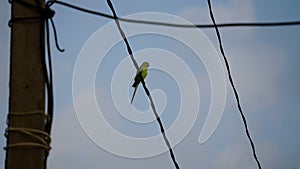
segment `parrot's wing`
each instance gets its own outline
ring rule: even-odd
[[[139,73],[137,73],[134,79],[135,82],[138,81],[140,82],[141,81],[141,77],[140,77]],[[142,73],[142,72],[141,71],[141,73]]]
[[[137,73],[134,79],[134,85],[133,83],[132,87],[135,87],[139,85],[139,84],[142,80],[140,75],[138,74],[140,73]],[[141,72],[142,78],[145,79],[147,75],[147,69],[142,71]]]
[[[133,83],[132,87],[134,87],[134,91],[131,99],[131,105],[132,103],[134,98],[139,84],[142,80],[143,79],[145,79],[147,75],[147,71],[148,71],[147,67],[149,67],[149,63],[144,63],[143,64],[140,68],[141,72],[140,70],[141,76],[138,71],[134,79],[134,83]],[[144,65],[146,64],[146,66]]]
[[[134,77],[134,82],[132,86],[133,87],[137,87],[141,81],[141,76],[140,78],[139,74],[136,74],[135,79]]]

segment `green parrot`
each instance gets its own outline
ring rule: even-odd
[[[132,94],[131,104],[132,104],[134,97],[136,93],[138,87],[142,79],[141,78],[139,74],[140,71],[142,75],[143,80],[144,79],[145,79],[147,75],[149,64],[148,62],[143,62],[141,66],[139,68],[139,72],[138,70],[134,79],[134,82],[132,86],[134,89],[133,96]]]

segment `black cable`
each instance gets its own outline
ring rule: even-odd
[[[293,21],[273,22],[244,22],[230,23],[226,23],[216,24],[216,26],[220,28],[221,27],[266,27],[283,26],[287,26],[300,25],[300,20],[295,20],[297,21]],[[139,20],[130,19],[122,18],[118,17],[118,20],[131,23],[144,24],[173,27],[186,28],[214,28],[214,24],[192,24],[188,25],[186,24],[182,24],[170,23],[153,21]],[[53,0],[51,0],[47,2],[49,2],[58,4],[77,10],[87,13],[100,16],[111,19],[114,19],[114,16],[99,12],[87,9],[70,4],[65,2]]]
[[[147,87],[146,86],[144,79],[143,80],[141,72],[138,71],[139,69],[138,65],[133,55],[132,50],[127,39],[125,34],[120,25],[118,17],[113,6],[113,5],[110,0],[107,0],[107,2],[113,14],[113,17],[120,33],[126,45],[127,49],[128,52],[135,67],[139,73],[140,78],[141,76],[141,81],[144,89],[150,101],[151,105],[151,107],[154,113],[158,123],[165,142],[169,150],[170,155],[174,165],[177,168],[175,169],[180,169],[180,168],[175,158],[175,156],[171,146],[166,135],[162,122],[157,112],[155,107],[154,102],[150,93]]]
[[[74,5],[61,1],[54,0],[50,0],[47,2],[52,3],[51,5],[55,3],[58,4],[74,9],[87,13],[100,16],[107,18],[114,19],[114,17],[110,15],[95,11],[94,11],[80,7]]]
[[[53,32],[55,41],[56,48],[61,52],[64,52],[65,50],[61,48],[60,47],[58,43],[58,39],[56,29],[54,22],[52,18],[50,18],[48,19],[52,22],[51,23],[53,30],[52,28]]]
[[[48,66],[49,70],[48,72],[45,58],[42,58],[44,72],[47,89],[48,103],[47,111],[50,118],[46,121],[46,131],[51,132],[51,128],[53,116],[53,92],[52,69],[51,56],[49,34],[49,25],[48,20],[49,18],[53,29],[55,41],[56,46],[59,51],[63,52],[64,50],[59,47],[58,43],[56,30],[55,25],[52,19],[54,15],[54,11],[49,8],[55,3],[71,8],[87,13],[104,17],[115,20],[119,30],[127,47],[128,52],[136,68],[138,69],[138,65],[134,58],[128,41],[125,35],[120,26],[119,21],[142,24],[148,24],[153,25],[174,27],[185,28],[215,28],[219,43],[221,52],[226,66],[229,80],[234,92],[235,97],[237,102],[238,109],[242,117],[247,136],[251,145],[254,157],[257,163],[259,169],[261,169],[261,166],[256,154],[255,147],[250,135],[247,124],[246,118],[242,110],[237,90],[236,90],[231,74],[229,65],[222,45],[221,38],[218,28],[223,27],[256,27],[285,26],[300,25],[300,21],[271,22],[250,22],[228,23],[216,24],[213,14],[211,6],[210,0],[208,2],[210,14],[213,24],[201,24],[191,25],[171,23],[159,22],[153,21],[137,20],[122,18],[118,18],[114,10],[110,1],[107,1],[113,12],[114,16],[83,8],[70,4],[60,1],[53,0],[47,1],[45,9],[40,4],[40,8],[36,8],[36,6],[29,3],[25,1],[19,0],[14,0],[17,2],[22,4],[27,7],[37,11],[42,12],[42,17],[16,18],[12,18],[9,22],[9,27],[15,21],[32,21],[42,19],[46,21],[47,50],[48,54]],[[141,79],[144,89],[151,103],[151,106],[158,122],[163,136],[166,143],[169,149],[171,157],[173,161],[176,168],[179,168],[174,155],[173,151],[167,138],[165,134],[163,126],[158,114],[157,113],[154,105],[153,100],[147,87],[142,77]],[[42,47],[40,52],[45,52],[44,47]],[[42,37],[41,42],[44,42],[44,37]],[[44,28],[44,22],[41,26]],[[45,161],[47,158],[45,156]]]
[[[51,129],[53,118],[54,101],[53,88],[53,81],[52,68],[52,64],[50,47],[49,30],[49,24],[47,20],[45,21],[46,27],[46,40],[47,46],[48,64],[49,72],[47,88],[47,99],[48,103],[47,106],[49,118],[47,120],[45,125],[45,129],[47,133],[51,133]],[[46,152],[47,154],[45,155],[44,164],[44,168],[46,169],[47,167],[47,162],[48,152]]]
[[[242,118],[246,134],[251,145],[253,156],[257,164],[259,169],[262,169],[260,162],[256,154],[254,142],[252,140],[248,127],[246,118],[242,110],[242,109],[238,93],[235,87],[232,77],[229,64],[222,45],[221,36],[215,21],[212,9],[210,0],[207,0],[208,5],[209,9],[210,16],[215,28],[216,34],[218,39],[220,50],[222,54],[226,67],[228,75],[229,81],[234,92],[234,93],[236,100],[238,109]]]
[[[46,71],[46,74],[48,75],[44,75],[49,79],[45,82],[49,81],[46,83],[47,87],[48,102],[47,106],[48,110],[48,115],[49,117],[45,125],[45,129],[47,133],[51,134],[52,124],[54,113],[53,115],[54,107],[54,100],[53,83],[53,79],[52,60],[51,53],[50,38],[49,21],[49,19],[52,26],[52,30],[53,30],[55,44],[58,51],[63,52],[65,50],[59,47],[56,29],[53,19],[52,19],[55,14],[55,12],[50,8],[54,1],[50,2],[46,2],[45,8],[42,9],[43,17],[43,19],[46,25],[46,33],[47,47],[48,65],[48,69],[50,70]],[[49,76],[47,73],[47,72],[49,72]]]
[[[54,11],[50,9],[50,7],[46,2],[45,8],[42,7],[42,5],[39,0],[36,0],[36,4],[37,3],[39,7],[40,13],[42,15],[41,28],[41,35],[40,44],[43,44],[41,50],[42,62],[45,80],[47,92],[47,111],[48,117],[45,124],[45,130],[50,136],[52,126],[53,116],[54,103],[53,88],[53,82],[52,67],[51,50],[50,43],[49,30],[49,26],[48,19],[52,19],[55,13]],[[43,57],[45,53],[45,36],[44,31],[46,27],[46,38],[48,62],[48,70],[47,67],[46,59],[47,58]],[[47,164],[49,152],[45,151],[44,162],[44,169],[48,168],[47,167]],[[50,138],[45,138],[48,143],[50,144]]]

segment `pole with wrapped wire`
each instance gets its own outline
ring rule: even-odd
[[[11,22],[11,37],[10,60],[10,71],[9,94],[9,111],[7,121],[8,125],[6,133],[7,140],[5,166],[6,169],[41,169],[45,168],[44,162],[46,153],[45,149],[49,149],[47,141],[44,140],[47,135],[45,131],[45,78],[43,68],[42,60],[45,56],[45,49],[43,41],[40,39],[44,39],[44,21],[42,19],[32,22]],[[32,10],[27,6],[21,4],[11,0],[11,18],[22,18],[41,17],[39,12]],[[39,4],[44,5],[44,0],[27,0],[26,2],[38,6]]]

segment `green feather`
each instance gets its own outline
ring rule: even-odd
[[[143,79],[145,79],[148,73],[147,74],[148,70],[149,64],[148,62],[142,62],[144,63],[140,66],[139,71],[139,72],[137,72],[135,78],[134,77],[134,82],[132,86],[133,88],[134,86],[134,91],[132,96],[131,103],[132,105],[133,100],[137,90],[138,86],[142,80],[143,77]],[[140,71],[141,72],[142,78],[141,79],[141,77],[139,73]]]

